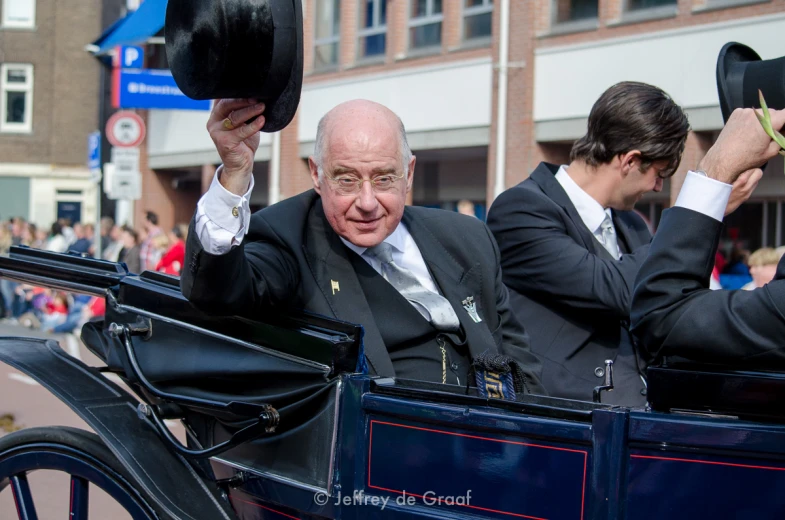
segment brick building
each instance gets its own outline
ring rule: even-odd
[[[83,51],[89,35],[100,33],[102,27],[101,10],[96,8],[96,2],[84,0],[1,0],[0,5],[0,220],[19,215],[47,228],[58,217],[69,217],[74,220],[95,222],[96,213],[96,185],[88,180],[89,172],[86,167],[87,135],[98,128],[99,65]]]
[[[717,54],[724,43],[735,40],[750,45],[766,59],[785,54],[778,37],[785,29],[785,0],[445,0],[304,0],[305,73],[302,97],[296,119],[278,135],[263,134],[257,157],[256,186],[251,205],[258,208],[310,188],[306,157],[312,152],[318,119],[337,103],[356,98],[372,99],[388,106],[402,117],[417,161],[412,203],[452,209],[461,198],[474,201],[480,217],[498,192],[523,180],[540,160],[566,162],[571,143],[584,133],[590,107],[606,87],[621,80],[645,81],[663,87],[687,110],[693,130],[680,172],[662,194],[647,196],[639,208],[656,224],[660,211],[672,202],[687,168],[695,166],[722,128],[714,75]],[[148,130],[144,196],[134,210],[138,219],[145,209],[156,208],[165,226],[190,219],[196,201],[208,185],[219,159],[205,128],[207,113],[153,110],[147,112]],[[729,219],[730,231],[754,235],[749,247],[785,243],[785,184],[781,182],[782,160],[772,161],[754,202]],[[506,144],[497,182],[498,139]],[[507,33],[508,52],[504,61],[501,35]],[[498,133],[501,109],[506,132]],[[499,77],[505,77],[506,93],[499,89]]]

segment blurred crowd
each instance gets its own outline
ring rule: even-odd
[[[84,256],[125,263],[130,272],[137,273],[148,270],[161,272],[172,275],[179,275],[184,262],[185,244],[188,228],[184,223],[166,231],[159,226],[158,216],[153,211],[148,211],[141,226],[136,229],[126,225],[117,225],[111,217],[103,217],[100,224],[101,248],[100,254],[96,254],[95,227],[92,223],[71,222],[66,219],[59,219],[47,229],[41,228],[19,216],[0,222],[0,254],[7,254],[11,246],[24,245],[34,248],[56,252],[76,252]],[[22,284],[3,279],[0,283],[0,317],[5,321],[56,333],[69,333],[79,329],[84,322],[104,314],[104,299]]]
[[[721,250],[716,253],[713,280],[717,281],[722,289],[737,289],[752,290],[763,286],[772,281],[776,273],[777,266],[780,260],[785,254],[785,245],[777,248],[766,247],[758,249],[751,253],[750,251],[741,247],[737,244],[731,244],[726,254]]]

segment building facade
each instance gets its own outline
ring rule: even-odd
[[[328,110],[347,99],[366,98],[385,104],[402,117],[417,163],[411,203],[453,209],[461,199],[471,200],[481,218],[497,193],[524,180],[539,161],[567,162],[572,141],[584,134],[591,105],[607,87],[621,80],[643,81],[660,86],[687,110],[692,129],[680,171],[661,194],[649,194],[639,207],[655,227],[661,211],[673,201],[687,169],[695,167],[722,127],[714,70],[719,49],[729,40],[748,44],[766,59],[785,54],[778,37],[785,29],[785,0],[414,0],[303,0],[305,64],[302,98],[295,120],[278,135],[263,134],[258,153],[252,206],[257,209],[310,188],[306,158],[312,153],[317,123]],[[199,196],[207,189],[219,159],[205,128],[207,112],[150,110],[148,114],[147,169],[143,174],[144,198],[135,205],[137,218],[156,201],[164,225],[189,220]],[[785,186],[781,159],[771,162],[754,201],[729,219],[729,233],[758,234],[749,247],[785,243]]]
[[[90,181],[87,166],[87,136],[98,128],[99,65],[83,50],[90,36],[101,32],[101,11],[94,2],[85,0],[0,0],[0,220],[20,216],[48,229],[58,217],[68,218],[72,221],[95,222],[97,209],[96,183]]]

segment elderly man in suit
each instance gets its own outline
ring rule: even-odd
[[[573,144],[570,165],[539,164],[528,179],[499,196],[489,211],[488,222],[500,249],[504,280],[511,292],[511,306],[530,334],[532,349],[543,359],[543,383],[550,395],[591,401],[594,387],[602,384],[607,359],[613,360],[615,389],[603,398],[604,402],[632,406],[646,403],[646,384],[635,338],[630,334],[629,319],[632,285],[639,268],[648,255],[651,235],[643,219],[632,209],[646,192],[660,192],[664,181],[678,168],[690,127],[682,109],[661,89],[643,83],[627,82],[616,84],[604,92],[590,111],[587,134]]]
[[[635,285],[631,314],[633,331],[640,336],[648,357],[653,360],[662,356],[677,356],[699,361],[731,363],[740,367],[772,368],[785,366],[785,258],[780,260],[774,280],[752,291],[713,291],[708,288],[714,259],[722,230],[723,210],[731,194],[731,187],[743,175],[760,175],[760,166],[777,155],[779,147],[764,131],[751,109],[738,109],[733,112],[714,145],[694,171],[689,171],[673,208],[665,211],[648,258],[641,267]],[[785,110],[771,110],[772,127],[777,130],[785,125]]]
[[[498,250],[488,228],[479,220],[452,212],[405,206],[406,196],[412,185],[415,161],[408,146],[402,121],[387,108],[369,101],[351,101],[332,109],[319,123],[313,158],[309,159],[313,189],[250,215],[248,203],[253,186],[252,168],[265,107],[243,100],[222,100],[215,105],[207,127],[223,161],[208,192],[200,199],[187,242],[185,266],[181,282],[183,294],[194,304],[210,312],[251,316],[283,309],[300,309],[363,325],[368,368],[372,374],[472,387],[479,372],[474,370],[477,359],[505,355],[517,365],[514,376],[517,393],[544,393],[539,380],[540,362],[530,351],[524,329],[510,312],[508,292],[502,281]]]

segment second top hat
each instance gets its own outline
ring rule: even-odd
[[[748,46],[733,41],[724,45],[719,54],[716,70],[716,76],[720,105],[724,121],[727,121],[734,109],[739,108],[760,108],[758,90],[762,91],[767,104],[770,108],[779,109],[785,109],[785,57],[767,60],[761,60],[760,56]]]
[[[175,81],[182,92],[191,99],[255,98],[265,103],[265,124],[261,131],[275,132],[284,128],[293,118],[300,100],[303,70],[303,25],[301,0],[169,0],[166,13],[165,34],[167,59]]]

